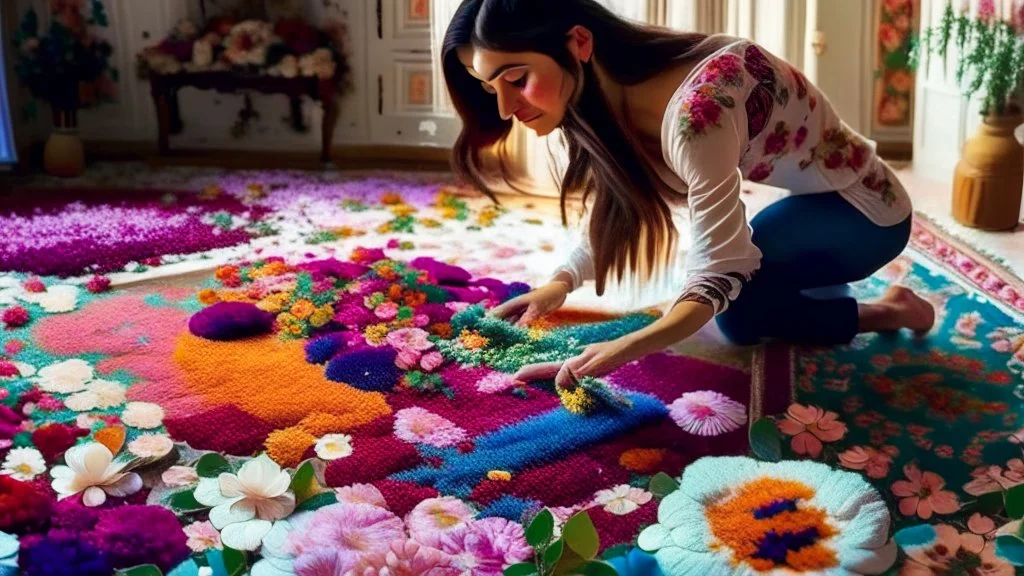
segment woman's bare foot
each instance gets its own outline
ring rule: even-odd
[[[911,329],[916,335],[922,335],[931,330],[935,322],[935,311],[933,306],[910,289],[902,286],[894,286],[888,289],[884,295],[878,302],[860,305],[860,326],[861,332],[875,332],[894,331],[904,328]]]

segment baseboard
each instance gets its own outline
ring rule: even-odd
[[[913,156],[913,143],[900,141],[881,141],[877,143],[877,154],[886,160],[897,161],[911,161]]]

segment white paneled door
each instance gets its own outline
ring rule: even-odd
[[[444,96],[439,75],[435,76],[431,48],[431,13],[430,0],[367,0],[368,28],[368,81],[371,98],[371,139],[376,143],[451,147],[459,133],[460,125],[458,119],[439,105]]]

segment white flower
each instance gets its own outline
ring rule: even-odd
[[[37,450],[33,448],[24,448],[20,447],[11,449],[8,453],[2,467],[0,473],[11,476],[17,480],[30,481],[46,471],[46,463],[41,453]]]
[[[132,454],[141,458],[161,458],[171,452],[174,447],[173,441],[166,434],[143,434],[128,444],[128,449]]]
[[[65,454],[66,465],[55,466],[50,472],[54,479],[51,485],[61,499],[83,492],[83,503],[87,506],[99,506],[105,502],[107,496],[122,497],[137,493],[142,487],[142,481],[138,474],[122,472],[126,464],[113,462],[113,455],[107,447],[98,443],[88,443],[71,447]]]
[[[141,429],[152,429],[160,426],[164,417],[163,409],[158,405],[145,402],[132,402],[127,404],[126,408],[121,417],[123,423],[129,426]]]
[[[274,521],[280,520],[290,515],[295,510],[295,496],[289,489],[291,477],[264,453],[260,456],[243,464],[237,474],[223,473],[216,479],[202,478],[195,492],[195,499],[201,504],[214,507],[210,513],[210,520],[221,533],[222,542],[227,546],[239,550],[255,550],[273,526]]]
[[[317,457],[325,460],[334,460],[347,457],[351,455],[353,451],[351,444],[351,436],[344,434],[328,434],[318,440],[315,446],[315,450]]]
[[[79,288],[73,285],[58,285],[54,286],[49,286],[45,292],[36,293],[26,292],[18,295],[21,300],[39,305],[48,313],[60,313],[73,311],[76,307]]]
[[[885,573],[896,561],[897,547],[889,538],[890,513],[878,492],[859,474],[833,469],[822,463],[811,461],[760,462],[746,457],[705,457],[689,465],[682,476],[679,489],[661,500],[658,513],[659,523],[644,529],[637,542],[641,549],[654,553],[662,570],[675,576],[762,573],[795,575],[800,574],[856,575]],[[769,533],[784,527],[787,532],[801,532],[813,535],[801,541],[801,554],[793,555],[784,547],[774,550],[770,570],[765,568],[765,558],[758,558],[754,568],[751,550],[756,551]],[[794,567],[789,564],[791,557],[799,561]]]
[[[595,504],[603,506],[605,511],[617,515],[626,515],[636,510],[641,506],[651,501],[653,495],[645,490],[628,485],[619,485],[610,490],[601,490],[596,493],[595,498]]]
[[[67,408],[79,412],[83,412],[96,409],[109,409],[123,404],[126,399],[125,390],[119,383],[105,380],[95,380],[87,385],[85,390],[76,393],[66,399],[64,403]]]
[[[93,369],[88,363],[80,359],[71,359],[46,366],[37,372],[36,382],[42,391],[54,393],[68,394],[85,389],[85,384],[92,379],[94,374]]]
[[[192,63],[196,66],[202,68],[210,66],[213,61],[213,48],[212,44],[204,40],[198,40],[193,45]]]

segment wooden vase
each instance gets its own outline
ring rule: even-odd
[[[81,175],[85,169],[85,160],[84,147],[78,133],[77,120],[77,113],[73,110],[62,110],[54,108],[53,113],[53,128],[44,148],[44,169],[49,174],[60,177],[75,177]]]
[[[1018,224],[1024,187],[1024,149],[1015,137],[1014,131],[1024,120],[1020,114],[1006,116],[991,116],[985,118],[977,133],[965,143],[961,158],[956,167],[954,175],[952,212],[955,219],[963,225],[984,230],[997,231],[1012,229]]]

